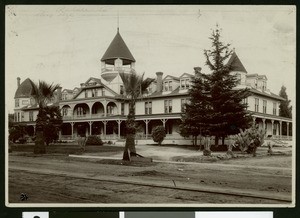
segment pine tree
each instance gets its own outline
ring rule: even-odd
[[[192,135],[194,137],[193,141],[195,146],[197,143],[197,138],[203,130],[208,130],[209,126],[210,114],[212,114],[212,108],[210,105],[210,98],[209,91],[210,93],[209,75],[201,73],[201,68],[195,66],[195,77],[192,81],[192,85],[189,91],[190,101],[186,106],[185,113],[182,114],[182,122],[179,127],[180,127],[180,134],[185,137]]]
[[[247,105],[242,103],[244,98],[248,97],[249,93],[247,89],[235,89],[237,82],[235,75],[230,74],[231,66],[226,64],[227,59],[234,53],[229,48],[230,44],[223,44],[220,40],[220,31],[217,25],[210,38],[212,41],[212,50],[204,50],[204,54],[206,58],[206,64],[212,72],[209,77],[210,93],[210,102],[213,112],[209,118],[210,134],[216,136],[216,143],[218,142],[218,138],[222,137],[224,145],[224,139],[226,136],[238,133],[240,129],[244,129],[248,127],[251,119],[249,114],[246,112]]]
[[[289,100],[287,95],[286,92],[286,87],[284,86],[282,86],[280,92],[279,91],[279,96],[285,99],[285,100],[280,102],[279,109],[279,116],[290,118],[292,118],[292,106],[288,105],[290,104],[290,100]]]
[[[279,116],[290,118],[292,118],[292,106],[288,105],[290,104],[290,99],[289,101],[288,96],[286,92],[286,87],[284,86],[282,86],[280,91],[278,95],[286,100],[281,101],[279,107]],[[287,135],[287,126],[286,122],[283,122],[282,125],[282,133],[283,135]],[[292,125],[289,125],[289,132],[291,135],[292,131]]]

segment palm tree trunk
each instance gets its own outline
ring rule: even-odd
[[[44,111],[40,106],[39,111],[37,118],[38,116],[36,123],[36,136],[34,150],[34,154],[44,154],[46,153],[46,149],[44,141],[43,128],[42,120],[44,116]]]
[[[129,113],[127,117],[126,126],[126,139],[125,146],[123,154],[123,160],[128,161],[130,161],[130,156],[134,155],[136,154],[135,143],[135,134],[136,130],[135,123],[135,102],[132,98],[131,101],[129,103]]]

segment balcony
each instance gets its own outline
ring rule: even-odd
[[[116,66],[109,67],[105,66],[107,67],[103,67],[101,70],[102,75],[103,74],[106,73],[110,73],[116,71],[114,72],[119,72],[121,71],[126,73],[130,73],[134,70],[133,68],[125,67],[114,67]]]
[[[108,114],[102,113],[99,113],[95,114],[89,114],[79,115],[67,116],[63,116],[63,120],[77,120],[92,119],[103,118],[113,116],[117,116],[121,114],[117,113],[106,113]]]

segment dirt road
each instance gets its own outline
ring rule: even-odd
[[[134,203],[195,204],[213,203],[218,204],[248,203],[255,204],[288,204],[291,200],[291,168],[285,167],[258,166],[243,164],[238,165],[218,163],[184,164],[153,163],[143,164],[123,165],[121,161],[73,158],[66,156],[39,156],[11,154],[9,160],[9,203]],[[27,201],[20,201],[20,193],[26,193],[29,197]],[[278,156],[277,160],[291,158]]]

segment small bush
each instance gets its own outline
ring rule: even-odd
[[[165,128],[162,126],[156,126],[152,131],[152,135],[153,141],[158,143],[158,145],[162,145],[161,144],[164,139],[166,135]]]
[[[103,142],[100,137],[93,135],[89,136],[88,137],[86,143],[86,145],[103,145]]]
[[[19,141],[20,144],[22,144],[26,143],[27,139],[26,141],[26,138],[20,138]]]

